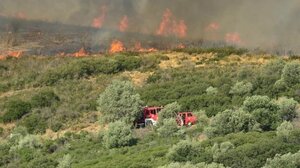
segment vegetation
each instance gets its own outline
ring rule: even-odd
[[[63,168],[124,167],[209,168],[218,168],[229,167],[233,168],[282,167],[299,167],[300,134],[299,125],[299,103],[300,99],[299,84],[299,58],[283,58],[251,55],[247,50],[230,47],[228,48],[197,49],[188,48],[166,53],[126,53],[80,58],[58,57],[25,57],[18,59],[0,60],[0,167],[56,167]],[[158,125],[138,129],[134,128],[134,122],[140,118],[142,107],[147,106],[164,106],[164,110],[160,111]],[[174,114],[181,111],[192,111],[198,118],[198,123],[190,127],[178,127]],[[170,68],[164,65],[175,62],[176,66]],[[264,60],[255,63],[257,59]],[[211,56],[206,58],[207,52]]]

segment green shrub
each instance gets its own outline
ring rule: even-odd
[[[296,62],[294,62],[286,64],[283,70],[282,74],[282,78],[285,82],[287,84],[290,86],[292,86],[296,84],[299,84],[300,82],[300,63]]]
[[[36,108],[39,107],[49,107],[54,104],[60,101],[60,99],[53,91],[49,90],[44,90],[46,91],[42,91],[37,94],[36,94],[31,98],[31,102],[32,106]]]
[[[280,124],[281,120],[279,113],[279,107],[273,102],[272,102],[268,96],[254,96],[250,97],[247,97],[243,104],[243,107],[246,111],[251,113],[255,119],[260,125],[261,129],[265,131],[271,130],[275,130],[279,124]]]
[[[71,158],[72,159],[70,154],[66,154],[68,155],[64,155],[64,157],[60,160],[58,165],[57,168],[71,168],[71,160],[72,162]]]
[[[288,141],[294,130],[294,125],[293,127],[292,123],[285,121],[278,127],[277,126],[276,132],[277,136],[281,138],[285,141]]]
[[[239,110],[226,110],[223,112],[219,113],[212,119],[210,127],[206,128],[205,133],[210,137],[225,135],[231,133],[241,132],[239,131],[247,132],[253,130],[256,124],[256,122],[254,118],[251,114],[246,112],[241,109],[237,109]]]
[[[3,116],[3,118],[2,118],[4,122],[9,122],[17,120],[23,117],[23,116],[31,111],[31,104],[27,102],[17,99],[18,100],[13,100],[8,102],[5,104],[6,112]]]
[[[159,112],[158,117],[160,126],[161,125],[165,124],[162,122],[166,119],[175,118],[178,112],[180,112],[181,108],[180,104],[179,104],[176,102],[168,104]]]
[[[238,82],[231,88],[230,92],[231,94],[240,95],[244,95],[249,93],[253,90],[253,86],[252,83],[248,82]]]
[[[287,121],[291,121],[295,118],[297,117],[297,108],[298,102],[293,99],[294,98],[289,99],[285,97],[281,97],[275,102],[279,107],[279,112],[282,119]]]
[[[162,120],[163,124],[159,124],[159,126],[157,130],[158,134],[163,137],[167,137],[176,136],[180,135],[178,126],[176,122],[176,119],[174,118],[167,118],[167,119]]]
[[[122,119],[128,123],[132,123],[141,115],[141,111],[142,103],[140,96],[136,91],[134,87],[131,83],[127,81],[124,81],[114,80],[110,86],[108,86],[104,92],[100,94],[100,96],[97,101],[98,105],[98,110],[104,113],[103,114],[102,120],[106,122],[110,122],[115,121]]]
[[[290,153],[289,153],[282,155],[277,154],[273,159],[268,159],[267,162],[263,168],[299,168],[300,166],[300,151],[294,154]]]
[[[202,150],[199,143],[193,141],[187,140],[183,140],[176,144],[171,148],[170,147],[168,154],[167,152],[167,157],[170,161],[177,162],[184,162],[196,160],[196,158],[200,156],[202,151],[200,150]]]
[[[140,67],[141,67],[141,65],[142,61],[140,57],[135,57],[131,56],[129,57],[121,56],[117,56],[116,58],[117,62],[121,65],[121,69],[124,70],[128,70],[128,71],[136,69]]]
[[[27,128],[28,132],[31,134],[45,133],[47,127],[47,123],[45,119],[41,118],[40,114],[33,113],[23,118],[20,124],[21,125]]]
[[[111,123],[108,126],[108,130],[104,133],[103,138],[103,140],[105,147],[110,148],[117,148],[127,146],[131,146],[135,144],[136,143],[136,139],[133,136],[132,130],[131,129],[129,125],[128,126],[125,122],[119,121],[115,121],[117,122]]]

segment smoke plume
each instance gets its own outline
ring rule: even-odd
[[[120,22],[126,15],[126,31],[136,33],[155,34],[159,28],[163,19],[164,12],[168,9],[172,12],[172,23],[177,21],[177,25],[182,20],[186,26],[186,39],[196,40],[201,39],[219,41],[224,41],[238,45],[251,48],[264,48],[281,47],[289,50],[300,51],[300,22],[297,21],[300,15],[300,0],[207,0],[108,0],[0,0],[0,16],[18,17],[29,20],[38,20],[50,22],[57,22],[71,25],[86,26],[92,26],[94,21],[98,18],[101,23],[101,28],[111,30],[118,31],[120,26]],[[105,32],[107,34],[100,36],[111,36]]]

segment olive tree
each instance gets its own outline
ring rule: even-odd
[[[231,89],[229,93],[231,94],[238,95],[242,96],[242,95],[250,93],[253,89],[253,87],[252,83],[248,82],[244,82],[245,81],[241,82],[237,82]]]
[[[281,138],[286,141],[288,140],[292,133],[294,129],[294,127],[292,123],[287,121],[284,121],[278,128],[277,126],[276,132],[277,136]]]
[[[241,109],[237,109],[239,110],[226,110],[223,112],[219,113],[212,119],[211,124],[210,126],[205,129],[207,136],[212,137],[220,135],[225,135],[231,133],[240,132],[242,131],[247,132],[253,129],[256,124],[256,122],[254,118],[251,114],[246,112]]]
[[[106,122],[110,122],[122,119],[123,120],[128,123],[131,123],[137,119],[141,113],[142,102],[140,96],[136,91],[134,87],[130,82],[126,81],[114,80],[111,85],[107,87],[105,91],[101,94],[97,101],[98,105],[97,109],[103,113],[103,120]]]
[[[183,140],[178,143],[172,146],[169,150],[167,154],[167,158],[171,161],[180,162],[184,162],[191,161],[195,158],[199,157],[201,153],[200,148],[200,144],[197,142],[189,140]]]
[[[260,96],[256,95],[251,97],[247,97],[243,104],[243,109],[246,111],[251,113],[256,121],[260,124],[260,128],[265,131],[271,130],[275,130],[279,124],[281,120],[279,113],[279,107],[267,96]]]
[[[292,86],[296,84],[299,84],[300,82],[300,63],[296,62],[292,62],[287,64],[286,64],[282,72],[282,78],[285,82],[287,84],[290,86]]]
[[[279,107],[279,112],[282,119],[287,121],[291,121],[295,118],[297,117],[297,108],[298,102],[296,101],[292,98],[290,99],[285,97],[281,97],[275,102]]]
[[[168,104],[159,112],[158,121],[159,119],[159,124],[162,125],[163,125],[164,120],[167,119],[171,118],[175,118],[177,113],[180,112],[181,108],[181,105],[177,102],[173,102],[173,103]]]
[[[110,123],[108,126],[108,130],[104,133],[103,138],[104,145],[108,148],[117,148],[125,146],[130,146],[134,144],[136,140],[133,135],[132,131],[129,125],[122,121],[115,121],[117,122]]]
[[[299,168],[300,166],[300,151],[294,154],[290,153],[289,153],[282,155],[277,154],[273,159],[267,159],[267,161],[264,167],[262,168]]]

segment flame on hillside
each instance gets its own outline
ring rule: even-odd
[[[72,55],[72,56],[77,57],[85,57],[89,55],[89,54],[85,49],[83,46],[79,51],[73,54]]]
[[[239,33],[235,32],[233,33],[227,33],[225,37],[225,41],[228,43],[235,44],[240,45],[238,44],[242,44],[242,41]]]
[[[205,29],[206,32],[210,32],[217,31],[221,28],[220,27],[219,23],[215,22],[213,22],[209,24]]]
[[[91,26],[95,28],[102,28],[104,22],[106,17],[107,12],[107,8],[106,6],[102,6],[101,9],[101,14],[95,18],[94,18]]]
[[[136,42],[134,47],[134,51],[141,52],[153,52],[158,51],[158,50],[154,48],[150,48],[146,49],[148,48],[143,48],[140,42]]]
[[[187,33],[187,27],[184,20],[181,20],[177,21],[177,20],[173,15],[172,11],[170,9],[166,9],[163,15],[162,20],[157,31],[156,32],[157,35],[165,36],[174,35],[178,37],[182,38],[186,37]]]
[[[125,32],[128,28],[129,27],[128,24],[129,20],[128,22],[128,17],[125,15],[120,22],[119,27],[119,31],[121,32]]]
[[[116,53],[125,51],[126,49],[121,41],[117,40],[115,40],[111,43],[110,50],[109,52],[112,53]]]
[[[9,57],[20,58],[23,56],[24,52],[22,51],[7,51],[7,52],[0,54],[0,60],[3,60]]]

